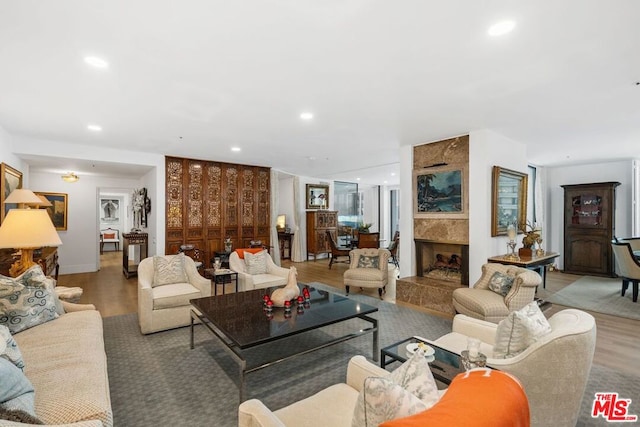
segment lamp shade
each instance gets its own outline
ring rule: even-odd
[[[0,248],[10,248],[21,249],[26,248],[55,247],[63,245],[46,210],[42,209],[11,209],[0,226]]]
[[[49,207],[53,206],[52,204],[45,196],[41,195],[37,195],[41,200],[40,207]]]
[[[5,200],[5,203],[25,204],[32,205],[38,205],[42,204],[42,200],[34,193],[30,190],[26,189],[14,189]]]

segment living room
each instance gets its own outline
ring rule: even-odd
[[[507,235],[491,236],[492,166],[527,172],[530,165],[536,167],[538,221],[543,221],[543,248],[560,254],[553,267],[564,270],[564,185],[616,181],[615,236],[639,236],[637,200],[638,183],[637,118],[637,36],[631,19],[638,6],[628,1],[609,7],[593,2],[545,6],[561,9],[548,14],[544,6],[519,5],[516,16],[527,16],[535,25],[519,20],[512,39],[485,39],[485,24],[504,14],[505,5],[457,5],[467,11],[457,21],[455,6],[413,4],[409,9],[352,2],[346,5],[256,5],[252,14],[239,7],[200,5],[203,13],[143,2],[124,17],[120,6],[107,7],[102,16],[87,6],[70,2],[59,8],[38,2],[8,8],[0,34],[7,48],[1,55],[9,65],[0,75],[0,160],[22,174],[22,188],[67,196],[67,228],[58,232],[63,244],[58,249],[61,280],[80,274],[97,274],[103,266],[99,248],[100,194],[122,196],[122,215],[131,215],[125,201],[133,189],[146,188],[151,206],[144,231],[148,233],[149,257],[167,252],[165,155],[265,167],[272,169],[272,191],[282,195],[275,213],[287,212],[289,225],[300,235],[301,258],[306,258],[305,184],[326,184],[333,195],[335,181],[355,182],[380,188],[380,214],[363,219],[387,236],[391,235],[388,194],[392,189],[400,192],[400,278],[416,276],[414,197],[414,149],[427,144],[468,135],[469,283],[477,282],[488,257],[507,253]],[[108,57],[109,67],[95,70],[82,61],[87,53]],[[216,60],[200,56],[211,49],[229,65],[227,70]],[[615,322],[606,323],[607,339],[615,341]],[[71,184],[59,178],[72,170],[80,180]],[[570,32],[561,19],[564,11],[573,16]],[[120,22],[123,31],[114,35],[109,19]],[[86,23],[71,22],[83,13],[91,18]],[[88,122],[101,124],[103,130],[86,130]],[[432,46],[445,33],[447,46]],[[302,111],[315,111],[315,117],[299,118]],[[292,202],[294,190],[302,195],[296,207]],[[60,34],[68,26],[72,44]],[[312,35],[296,37],[306,25]],[[602,28],[593,30],[593,22],[602,17]],[[35,62],[46,56],[50,67]],[[276,188],[283,176],[288,188]],[[433,71],[435,57],[443,70]],[[251,69],[263,69],[263,74],[249,74]],[[286,265],[309,264],[300,259]],[[188,58],[190,66],[175,65]],[[292,221],[297,209],[301,222]],[[40,11],[31,17],[29,6]],[[307,52],[305,41],[316,47]],[[271,22],[253,15],[271,16]],[[298,24],[286,22],[295,15]],[[304,84],[316,81],[314,90]],[[465,34],[476,30],[482,37]],[[151,10],[151,20],[142,19]]]

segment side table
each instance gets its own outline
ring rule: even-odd
[[[418,337],[410,337],[381,349],[380,354],[380,366],[385,369],[388,364],[396,361],[402,363],[408,360],[412,355],[407,349],[408,344],[423,342],[435,350],[434,355],[430,358],[429,363],[433,376],[442,385],[438,388],[445,388],[453,379],[458,374],[465,371],[458,354],[449,351],[439,347]]]
[[[212,281],[214,296],[217,295],[217,285],[220,284],[222,285],[222,293],[224,296],[225,290],[225,283],[231,283],[234,279],[235,283],[235,292],[238,293],[238,273],[232,270],[226,269],[204,269],[204,276]]]
[[[493,263],[498,263],[508,265],[513,265],[526,268],[538,272],[542,278],[543,288],[546,288],[546,268],[554,263],[555,258],[559,257],[559,253],[551,252],[546,252],[542,255],[538,255],[534,254],[530,257],[519,256],[519,259],[511,259],[504,255],[495,256],[488,258],[488,262]]]

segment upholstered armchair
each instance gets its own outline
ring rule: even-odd
[[[459,314],[453,318],[452,332],[433,341],[438,346],[459,354],[467,348],[467,341],[469,337],[481,340],[480,351],[487,356],[487,365],[513,375],[520,380],[528,397],[531,416],[531,426],[574,427],[577,422],[583,396],[589,376],[595,347],[596,335],[596,325],[593,316],[583,311],[574,309],[565,309],[548,318],[552,331],[543,335],[521,353],[506,359],[492,357],[498,325]]]
[[[350,265],[348,270],[343,274],[346,293],[348,296],[351,286],[355,286],[363,288],[378,288],[380,299],[386,290],[386,286],[388,282],[388,262],[390,255],[389,250],[380,248],[379,249],[371,248],[365,249],[355,249],[350,251]]]
[[[507,317],[510,312],[518,310],[534,300],[536,288],[542,283],[542,278],[537,272],[520,267],[491,263],[482,265],[482,275],[472,288],[468,287],[455,289],[453,293],[453,305],[457,313],[464,314],[471,317],[496,323]],[[495,280],[495,273],[512,277],[513,281],[511,288],[504,295],[489,288]]]
[[[230,269],[238,273],[239,291],[246,291],[284,285],[287,283],[289,269],[281,267],[276,265],[267,251],[260,248],[246,248],[242,249],[237,249],[229,255],[229,265]],[[252,255],[260,255],[264,256],[265,266],[261,269],[251,269],[245,259],[245,253]]]
[[[177,255],[169,255],[150,257],[142,260],[138,266],[138,316],[141,333],[146,334],[189,325],[191,317],[190,312],[191,308],[190,300],[211,295],[211,282],[199,274],[193,260],[181,253]]]
[[[637,302],[638,300],[640,277],[640,262],[636,256],[632,246],[628,241],[621,241],[617,242],[612,242],[612,247],[617,266],[616,272],[622,279],[622,285],[621,296],[624,296],[630,283],[632,286],[632,298],[633,302]]]

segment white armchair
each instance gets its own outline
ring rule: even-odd
[[[492,357],[496,334],[497,324],[459,314],[454,317],[452,332],[433,341],[438,346],[459,354],[466,349],[468,336],[482,341],[480,351],[487,356],[487,365],[513,375],[520,380],[529,399],[532,426],[574,427],[576,425],[583,396],[590,371],[595,348],[596,332],[595,319],[588,313],[574,309],[565,309],[548,318],[552,331],[544,335],[522,352],[511,358],[497,359]]]
[[[186,282],[178,281],[174,283],[158,284],[166,281],[159,278],[154,265],[154,257],[150,257],[141,261],[138,267],[138,316],[141,333],[146,334],[189,325],[191,320],[190,312],[191,308],[190,300],[211,295],[211,282],[199,274],[193,260],[183,254],[158,256],[165,261],[169,261],[182,258]]]
[[[266,266],[266,273],[254,274],[250,274],[247,269],[244,258],[244,253],[247,252],[254,254],[263,251],[262,249],[250,248],[244,249],[237,249],[230,254],[229,259],[229,265],[230,269],[238,273],[239,291],[246,291],[284,285],[288,282],[289,269],[278,266],[274,263],[270,255],[265,250]]]

